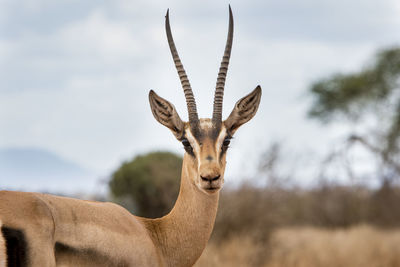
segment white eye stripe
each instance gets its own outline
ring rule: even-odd
[[[196,140],[192,134],[189,128],[188,127],[185,131],[185,135],[187,139],[192,147],[192,148],[196,153],[194,154],[198,154],[200,150],[199,146]]]
[[[215,149],[217,150],[215,151],[219,151],[221,149],[223,141],[225,140],[226,134],[226,129],[227,128],[223,127],[220,132],[218,136]]]

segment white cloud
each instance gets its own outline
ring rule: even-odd
[[[0,146],[39,146],[59,153],[92,169],[105,173],[116,167],[118,163],[136,153],[153,149],[164,148],[181,151],[180,146],[166,129],[154,121],[147,103],[148,89],[154,89],[162,96],[173,102],[182,117],[186,118],[186,106],[178,78],[172,62],[164,31],[164,16],[167,8],[171,7],[171,24],[177,47],[192,84],[201,116],[207,116],[211,113],[213,92],[215,81],[225,42],[228,21],[227,2],[203,1],[196,4],[185,2],[135,1],[121,0],[104,3],[73,1],[4,1],[0,2],[0,12],[9,14],[0,21],[4,25],[0,39]],[[227,81],[223,114],[228,115],[236,101],[260,83],[263,88],[263,99],[258,113],[254,120],[240,130],[229,155],[228,176],[235,176],[244,165],[254,169],[254,163],[244,163],[249,157],[258,158],[256,154],[272,140],[281,138],[300,150],[310,148],[320,152],[344,130],[339,126],[326,128],[305,120],[305,114],[310,100],[304,95],[309,82],[333,72],[357,70],[377,48],[400,41],[397,33],[400,7],[397,1],[340,1],[333,2],[306,0],[298,2],[288,1],[232,1],[235,20],[235,35],[231,63]]]

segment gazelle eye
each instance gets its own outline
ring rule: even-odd
[[[222,148],[226,150],[229,146],[231,139],[230,137],[226,137],[223,142],[222,144]]]
[[[194,156],[193,150],[191,146],[189,141],[185,138],[183,139],[181,140],[183,141],[181,141],[183,145],[186,152],[193,156]]]
[[[225,146],[229,146],[230,142],[230,139],[225,139],[223,142],[224,147]]]

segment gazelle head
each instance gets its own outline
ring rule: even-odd
[[[152,89],[149,94],[149,99],[153,115],[158,122],[170,129],[175,136],[183,145],[186,152],[184,156],[187,164],[184,167],[191,173],[192,181],[201,191],[211,194],[220,190],[223,184],[226,161],[226,153],[231,139],[233,135],[240,126],[248,121],[255,115],[259,105],[261,97],[261,87],[257,86],[252,92],[239,100],[235,105],[231,113],[227,119],[222,122],[222,107],[225,81],[230,57],[233,37],[233,18],[231,9],[229,6],[229,27],[226,45],[217,80],[214,101],[213,113],[212,118],[200,119],[198,117],[195,99],[188,79],[176,49],[170,29],[169,18],[169,12],[167,11],[165,24],[168,42],[172,55],[184,92],[187,104],[189,121],[185,122],[181,120],[173,104],[159,96]]]

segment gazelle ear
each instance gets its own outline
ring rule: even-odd
[[[151,108],[153,115],[158,122],[170,129],[178,140],[182,138],[184,131],[184,124],[176,111],[174,106],[168,101],[159,96],[152,90],[150,90],[149,95],[149,99]]]
[[[224,123],[227,130],[232,136],[236,130],[243,124],[247,122],[254,117],[256,113],[259,106],[260,101],[262,92],[260,86],[257,86],[252,92],[239,100],[235,105],[231,113]]]

